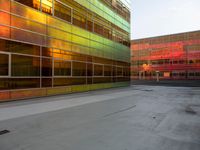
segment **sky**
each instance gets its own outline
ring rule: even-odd
[[[131,39],[137,39],[162,35],[191,31],[200,30],[200,0],[132,0],[131,9],[132,9],[131,20]]]

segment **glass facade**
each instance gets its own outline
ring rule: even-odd
[[[171,35],[142,39],[132,41],[131,48],[132,53],[131,60],[131,73],[132,79],[156,79],[158,73],[160,79],[178,80],[190,80],[194,79],[196,80],[200,80],[200,31],[193,31],[195,32],[190,32]]]
[[[71,91],[82,91],[81,86],[87,86],[87,90],[107,87],[114,87],[120,83],[129,83],[130,77],[130,15],[129,6],[118,0],[110,0],[108,1],[102,0],[17,0],[0,0],[0,93],[0,100],[2,91],[12,91],[22,89],[47,88],[70,87]],[[31,94],[24,93],[31,97],[35,97]],[[79,85],[80,90],[73,87]],[[120,4],[124,7],[118,7],[118,4]],[[44,97],[48,92],[43,94]]]

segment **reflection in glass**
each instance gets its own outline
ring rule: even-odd
[[[20,89],[33,88],[39,88],[40,86],[40,79],[38,78],[11,78],[13,79],[9,78],[0,78],[0,90],[16,89]]]
[[[12,76],[40,76],[40,59],[36,57],[27,56],[17,55],[12,55],[11,58],[11,72]]]
[[[52,76],[52,60],[47,58],[42,58],[42,76]]]
[[[71,8],[67,7],[67,6],[60,3],[56,1],[53,3],[55,3],[54,8],[54,14],[55,16],[60,18],[69,22],[71,22]]]
[[[76,62],[71,63],[73,64],[72,67],[73,65],[72,69],[73,67],[73,76],[86,76],[86,63]]]
[[[8,68],[9,59],[9,56],[6,54],[1,54],[0,52],[0,76],[8,76],[8,72],[9,68],[8,70],[9,66]]]
[[[71,62],[69,62],[61,60],[54,60],[54,76],[70,76],[71,74]]]
[[[94,76],[103,76],[103,65],[98,65],[94,64]]]

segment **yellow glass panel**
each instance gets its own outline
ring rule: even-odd
[[[48,36],[57,38],[58,39],[64,40],[71,41],[71,34],[57,29],[49,27],[48,30]]]
[[[46,24],[46,14],[45,14],[33,9],[31,9],[28,7],[26,7],[17,3],[14,1],[12,1],[11,10],[12,13],[16,14],[29,19],[42,23]]]

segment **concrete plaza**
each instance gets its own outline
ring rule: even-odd
[[[27,100],[4,103],[0,103],[0,131],[8,130],[8,133],[0,134],[0,150],[200,150],[200,87],[182,87],[160,86],[133,85],[129,87],[94,91],[76,94],[54,96]]]

